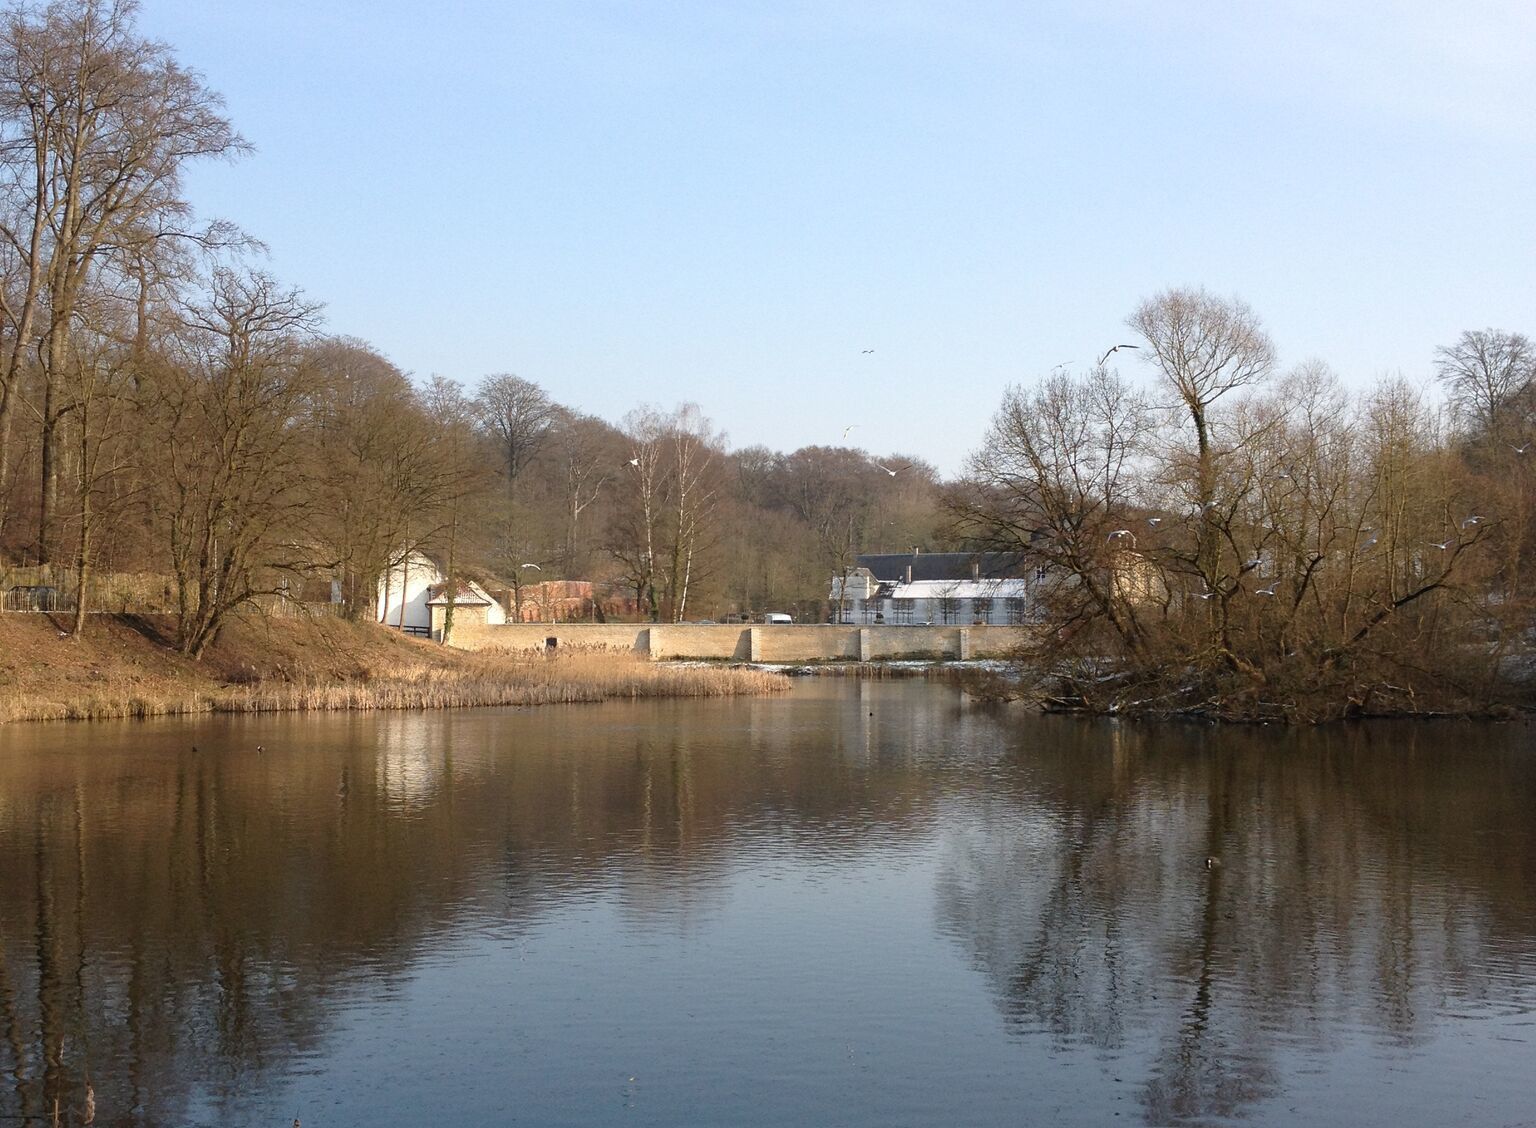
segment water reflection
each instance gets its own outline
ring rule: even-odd
[[[509,711],[10,728],[0,742],[0,1114],[35,1118],[81,1106],[88,1081],[107,1124],[244,1123],[351,1051],[356,1015],[370,1015],[369,1054],[407,1063],[419,1049],[405,1032],[426,1021],[410,986],[419,974],[483,976],[481,936],[526,961],[472,985],[554,1032],[567,1028],[572,959],[642,978],[657,973],[657,947],[684,946],[701,1003],[676,1021],[674,1050],[696,1062],[767,1027],[768,1065],[800,1079],[797,1101],[820,1091],[865,1095],[834,1118],[851,1123],[964,1121],[913,1112],[933,1092],[1001,1111],[1043,1086],[1096,1123],[1123,1082],[1149,1124],[1218,1122],[1316,1103],[1308,1077],[1331,1052],[1363,1046],[1429,1059],[1449,1021],[1529,1022],[1536,929],[1536,778],[1522,728],[1392,726],[1303,734],[1091,724],[968,707],[942,686],[817,682],[784,699]],[[785,1029],[879,1031],[863,1063],[853,1047],[823,1053],[767,1022],[789,981],[856,982],[889,957],[890,994],[846,1000],[843,1015],[780,1017]],[[1004,1027],[990,1038],[985,1013],[933,1016],[957,954],[981,977]],[[693,1114],[718,1123],[787,1123],[792,1103],[741,1112],[699,1065]],[[861,903],[879,956],[819,941],[830,906]],[[1092,1098],[1040,1067],[1008,1074],[1008,1059],[1037,1063],[1081,1054],[1104,1093]],[[580,1105],[567,1093],[543,1110],[532,1087],[522,1097],[544,1123]],[[902,930],[925,912],[939,927],[926,948]],[[983,1091],[942,1053],[963,1053],[993,1088]],[[936,1047],[941,1020],[970,1039],[963,1051]],[[454,1107],[462,1092],[432,1092],[422,1078],[424,1107]],[[912,876],[877,904],[861,900],[899,871]],[[513,1069],[499,1044],[486,1076]],[[378,1077],[354,1075],[359,1104]]]
[[[1298,734],[1040,722],[1014,746],[1007,766],[956,815],[940,886],[940,921],[973,953],[1014,1027],[1117,1052],[1154,1046],[1141,1098],[1148,1123],[1233,1119],[1277,1091],[1283,1077],[1276,1063],[1298,1044],[1326,1051],[1332,1038],[1362,1027],[1402,1048],[1426,1043],[1448,1011],[1527,1015],[1536,1003],[1530,973],[1533,902],[1533,770],[1522,729],[1390,726]]]

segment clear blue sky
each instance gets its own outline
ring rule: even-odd
[[[1247,299],[1268,325],[1286,365],[1320,356],[1355,383],[1389,372],[1427,379],[1434,346],[1483,325],[1536,333],[1536,3],[1408,0],[921,2],[903,0],[461,3],[144,0],[141,25],[206,75],[257,152],[237,165],[199,168],[189,186],[202,212],[235,220],[270,245],[269,269],[327,304],[330,329],[365,338],[418,377],[438,373],[467,382],[504,370],[538,382],[560,401],[614,420],[637,402],[697,401],[737,445],[835,443],[850,422],[862,446],[921,455],[953,473],[979,438],[1005,387],[1127,339],[1122,321],[1141,298],[1170,285],[1196,284]]]

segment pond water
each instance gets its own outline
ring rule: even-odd
[[[57,1098],[63,1120],[79,1123],[89,1080],[100,1124],[123,1125],[650,1125],[1383,1124],[1536,1124],[1536,763],[1524,725],[1396,724],[1301,732],[1089,722],[967,704],[950,686],[809,679],[778,699],[13,727],[0,730],[0,1119],[41,1124]]]

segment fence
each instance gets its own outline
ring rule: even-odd
[[[337,602],[315,602],[298,600],[280,594],[257,596],[252,605],[258,612],[280,618],[344,617],[344,604]]]
[[[100,573],[90,577],[87,584],[87,610],[91,613],[118,614],[175,614],[177,607],[175,586],[170,577],[155,573]],[[0,568],[0,612],[45,613],[73,612],[76,606],[77,591],[73,576],[61,570],[43,567]],[[280,618],[344,616],[342,603],[301,601],[279,594],[258,596],[246,609]]]
[[[103,572],[91,575],[87,584],[87,609],[93,612],[120,613],[165,613],[175,609],[174,587],[168,577],[155,573],[125,573]],[[76,604],[77,585],[73,574],[63,569],[41,566],[0,568],[0,608],[8,612],[53,612],[72,611]]]
[[[8,612],[38,612],[49,613],[73,610],[75,605],[74,595],[50,585],[16,585],[3,592],[3,611]]]

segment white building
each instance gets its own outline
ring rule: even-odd
[[[422,637],[430,636],[432,628],[431,610],[428,604],[434,588],[444,583],[445,578],[435,561],[420,552],[411,552],[391,566],[379,580],[378,621],[388,626]]]
[[[909,624],[1016,625],[1034,621],[1040,586],[1045,582],[1045,571],[1010,553],[918,553],[907,554],[879,554],[858,556],[858,566],[849,572],[845,591],[841,577],[833,577],[830,599],[839,606],[843,623],[901,625]]]

